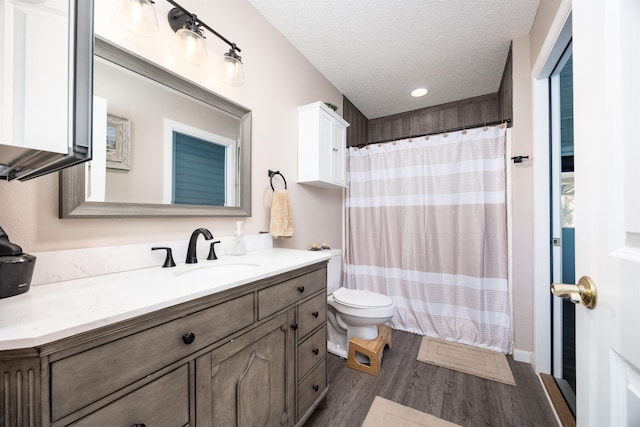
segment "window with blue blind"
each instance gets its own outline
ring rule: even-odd
[[[224,206],[226,198],[225,186],[226,168],[226,146],[173,131],[173,189],[172,202],[178,204]]]

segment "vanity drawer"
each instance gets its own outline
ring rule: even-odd
[[[118,390],[164,367],[253,323],[255,318],[253,294],[249,294],[146,330],[131,335],[51,363],[51,417],[54,421]],[[194,337],[192,342],[184,335],[192,333]]]
[[[304,275],[258,291],[258,309],[259,319],[262,319],[278,311],[298,302],[320,290],[326,288],[326,269],[320,269]]]
[[[73,424],[78,427],[112,426],[131,426],[135,424],[144,424],[148,426],[162,425],[167,426],[184,426],[189,424],[189,381],[187,364],[179,368],[104,407]]]
[[[323,292],[298,306],[298,314],[297,318],[298,328],[298,337],[303,338],[315,328],[326,323],[327,307],[327,295]]]
[[[299,419],[314,402],[320,396],[327,386],[326,369],[326,359],[314,369],[309,376],[299,383],[298,392],[298,411],[297,415]]]
[[[315,366],[318,362],[326,357],[327,340],[326,327],[323,327],[298,346],[298,378],[303,378],[313,366]]]

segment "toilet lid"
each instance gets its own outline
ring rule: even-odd
[[[346,306],[357,308],[387,307],[392,305],[392,301],[388,296],[381,294],[369,291],[340,288],[333,292],[333,297],[335,301]]]

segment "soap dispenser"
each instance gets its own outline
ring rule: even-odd
[[[246,246],[242,230],[242,226],[243,222],[239,221],[235,223],[237,227],[233,239],[231,251],[231,255],[246,255]]]

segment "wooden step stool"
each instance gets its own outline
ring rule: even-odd
[[[390,350],[392,345],[391,336],[391,328],[387,325],[378,325],[378,337],[372,340],[367,340],[355,337],[351,339],[349,343],[347,363],[347,367],[375,376],[379,374],[383,352],[386,345]],[[369,358],[370,364],[368,365],[359,362],[356,358],[356,352],[363,354]]]

